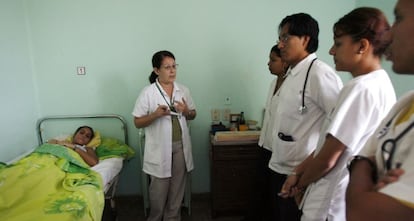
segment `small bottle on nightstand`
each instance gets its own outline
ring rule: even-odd
[[[239,125],[239,131],[244,131],[248,129],[246,123],[244,115],[244,112],[241,112],[240,115],[238,123]]]

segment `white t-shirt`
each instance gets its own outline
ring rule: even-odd
[[[293,141],[282,140],[279,136],[274,138],[272,146],[272,156],[268,166],[274,171],[283,174],[288,174],[300,163],[315,149],[319,136],[321,126],[324,119],[336,102],[339,92],[342,87],[342,82],[333,69],[323,62],[319,60],[315,60],[310,70],[306,86],[304,100],[302,94],[307,71],[312,61],[317,56],[314,54],[310,54],[292,69],[289,69],[287,77],[279,90],[279,103],[276,108],[275,113],[275,127],[276,135],[282,133],[286,136],[291,136]],[[299,113],[299,108],[302,104],[303,99],[307,108],[307,112],[303,114]]]
[[[163,116],[150,124],[149,126],[145,127],[145,146],[143,167],[143,171],[151,175],[161,178],[171,177],[172,147],[172,122],[170,116]],[[143,89],[137,99],[132,115],[136,117],[139,117],[147,115],[155,111],[160,104],[169,106],[164,99],[165,98],[168,102],[171,100],[166,92],[159,85],[160,91],[158,88],[155,82]],[[191,171],[193,168],[192,148],[188,125],[185,117],[178,117],[181,126],[184,157],[185,157],[187,171]],[[188,88],[178,83],[174,83],[173,99],[182,102],[182,97],[185,100],[190,110],[195,109],[195,105],[188,89]],[[164,96],[161,95],[160,89]]]
[[[374,132],[381,121],[396,102],[396,96],[391,82],[386,72],[381,69],[367,74],[356,77],[349,81],[341,91],[336,106],[327,117],[322,128],[322,133],[315,151],[315,156],[320,152],[325,142],[326,135],[330,134],[342,142],[347,147],[337,162],[334,168],[327,174],[316,182],[311,184],[308,188],[303,207],[303,217],[308,217],[301,220],[313,220],[317,218],[325,219],[329,214],[330,220],[345,220],[345,192],[348,181],[348,172],[346,169],[346,164],[349,158],[359,152],[368,139]]]

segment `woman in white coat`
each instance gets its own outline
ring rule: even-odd
[[[414,214],[414,103],[414,91],[411,90],[399,100],[364,147],[360,155],[353,158],[349,165],[350,179],[346,194],[347,214],[347,221],[353,221],[372,220],[379,221],[402,220],[413,220]],[[414,33],[414,0],[398,0],[394,9],[395,17],[395,22],[389,33],[391,40],[387,58],[393,62],[392,68],[397,73],[414,75],[414,48],[412,42],[412,37]],[[376,176],[386,175],[377,180]]]
[[[381,68],[381,58],[388,44],[383,36],[390,27],[385,16],[379,9],[365,7],[355,9],[337,21],[334,26],[334,44],[329,52],[334,58],[337,71],[349,71],[353,77],[342,89],[335,107],[328,116],[323,126],[324,135],[320,137],[317,147],[313,154],[295,168],[294,172],[287,180],[281,191],[284,196],[298,196],[305,191],[301,205],[303,214],[301,220],[323,221],[328,220],[345,220],[345,192],[348,181],[348,173],[346,169],[346,161],[353,155],[359,152],[367,140],[372,134],[395,102],[396,98],[393,86],[386,72]]]
[[[269,60],[267,64],[271,75],[275,77],[272,81],[267,96],[263,123],[258,144],[260,147],[260,174],[255,183],[261,188],[252,190],[253,197],[251,197],[249,204],[249,208],[246,212],[246,214],[242,221],[257,221],[274,220],[276,219],[272,213],[277,211],[271,207],[275,197],[277,197],[277,189],[270,187],[270,176],[271,172],[268,164],[272,154],[272,143],[274,138],[277,134],[274,127],[275,117],[276,116],[275,111],[279,101],[279,96],[278,92],[286,76],[286,72],[289,67],[287,63],[282,60],[280,50],[276,44],[270,49]]]
[[[152,61],[153,69],[149,79],[151,84],[143,89],[137,99],[133,112],[135,126],[138,128],[145,128],[145,147],[143,167],[143,171],[150,175],[149,197],[150,199],[150,213],[147,221],[176,220],[181,220],[180,211],[181,205],[184,195],[187,173],[193,169],[193,162],[189,129],[187,124],[187,120],[193,120],[196,116],[195,105],[187,87],[175,82],[177,66],[174,55],[168,51],[159,51],[153,55]]]

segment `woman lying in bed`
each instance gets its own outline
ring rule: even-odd
[[[36,148],[32,153],[11,164],[0,167],[0,220],[15,221],[30,221],[34,220],[51,221],[101,221],[104,204],[104,196],[102,179],[100,174],[91,169],[90,165],[97,164],[98,158],[94,148],[101,143],[100,137],[98,132],[94,133],[91,127],[82,126],[71,136],[63,141],[53,140]],[[95,146],[92,141],[97,140],[96,137],[99,137],[99,143]]]
[[[87,126],[80,126],[75,132],[71,140],[66,140],[62,141],[54,139],[48,141],[48,143],[61,145],[71,149],[78,153],[82,158],[88,165],[92,166],[96,165],[99,161],[95,151],[95,147],[88,146],[88,145],[94,137],[94,131],[91,127]]]

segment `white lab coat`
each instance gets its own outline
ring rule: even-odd
[[[171,177],[172,153],[172,124],[170,116],[165,116],[156,120],[150,125],[145,128],[145,146],[143,167],[143,171],[146,173],[159,178],[164,178]],[[132,113],[135,117],[139,117],[147,115],[155,111],[160,104],[168,105],[161,94],[156,85],[156,83],[153,83],[142,90],[136,101],[134,109]],[[181,126],[182,132],[183,149],[187,171],[191,171],[194,167],[193,162],[191,141],[186,119],[185,117],[179,117],[179,122]],[[195,105],[188,89],[188,88],[178,83],[174,83],[173,99],[182,102],[182,97],[186,102],[189,109],[195,109]],[[168,102],[170,101],[168,94],[159,86]]]
[[[265,110],[262,128],[261,131],[258,144],[264,148],[270,151],[272,151],[271,144],[272,146],[273,140],[276,136],[277,138],[277,133],[274,126],[275,122],[276,122],[275,117],[276,113],[274,112],[276,109],[279,101],[277,92],[274,96],[273,94],[276,87],[278,77],[276,77],[271,83],[266,102]]]
[[[403,135],[397,143],[392,163],[394,169],[397,163],[402,163],[400,167],[404,170],[404,174],[399,177],[398,181],[389,184],[379,191],[383,193],[399,200],[414,204],[414,144],[414,128],[412,128],[404,135]],[[400,99],[394,106],[387,116],[382,122],[374,134],[367,143],[360,154],[366,156],[376,156],[376,162],[379,175],[384,174],[384,165],[382,157],[382,146],[385,140],[389,139],[393,139],[398,136],[407,128],[414,123],[414,115],[412,115],[408,121],[395,126],[395,122],[398,118],[398,114],[402,112],[407,108],[414,103],[414,90],[401,97]],[[385,134],[382,132],[384,128],[390,128],[388,130]],[[389,127],[385,125],[391,121],[391,123]]]
[[[323,133],[320,138],[315,152],[315,156],[319,153],[325,141],[326,135],[330,134],[341,141],[347,147],[334,167],[326,175],[310,185],[307,189],[302,205],[302,221],[321,221],[330,220],[341,221],[346,219],[345,208],[345,193],[348,182],[348,172],[346,168],[346,164],[349,158],[359,152],[368,139],[374,132],[379,124],[394,104],[396,100],[394,89],[390,80],[387,74],[384,70],[379,70],[351,79],[341,91],[336,106],[326,119],[322,128]]]
[[[315,53],[309,55],[295,66],[293,69],[289,68],[287,76],[278,92],[279,96],[279,104],[275,110],[275,117],[274,128],[276,135],[280,132],[293,137],[293,141],[285,141],[277,137],[273,140],[272,147],[272,156],[269,162],[269,168],[278,173],[283,174],[289,174],[300,163],[315,149],[319,136],[320,128],[326,116],[333,108],[338,96],[339,92],[342,87],[342,82],[333,69],[322,61],[316,60],[313,64],[310,71],[306,87],[304,100],[307,107],[307,112],[303,114],[298,113],[299,108],[302,104],[302,93],[307,71],[313,59],[317,57]]]

